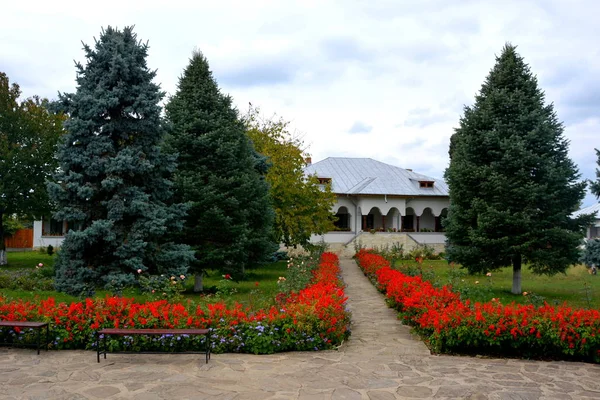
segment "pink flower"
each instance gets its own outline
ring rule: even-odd
[[[183,280],[185,279],[185,275],[181,274],[183,275],[180,275],[180,279]]]
[[[491,277],[492,275],[491,271],[490,273],[489,271],[486,275],[486,276]]]
[[[142,272],[142,269],[138,269],[137,272],[139,274],[143,273]]]
[[[39,263],[38,266],[40,268],[41,268],[45,265],[43,263]]]

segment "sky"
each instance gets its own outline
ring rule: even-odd
[[[442,0],[236,1],[127,0],[87,2],[66,0],[48,1],[30,0],[3,4],[0,28],[0,70],[21,86],[24,98],[35,95],[55,99],[58,93],[76,91],[74,61],[85,62],[82,43],[92,45],[103,27],[134,26],[139,39],[149,44],[148,66],[157,70],[156,81],[169,96],[175,93],[177,81],[195,48],[205,54],[222,92],[229,94],[242,115],[252,103],[266,117],[276,116],[290,122],[291,129],[304,140],[314,163],[327,157],[368,157],[440,179],[448,165],[448,142],[466,106],[470,105],[506,42],[513,43],[529,65],[565,127],[564,134],[570,142],[570,155],[584,179],[595,179],[596,156],[593,148],[599,148],[600,110],[600,2],[592,0],[446,1]],[[583,206],[594,204],[597,199],[588,193]]]

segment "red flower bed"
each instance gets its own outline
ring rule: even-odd
[[[484,353],[526,357],[579,359],[596,362],[600,361],[600,311],[594,310],[574,309],[566,305],[554,307],[547,304],[537,308],[531,305],[520,305],[513,303],[506,305],[497,302],[473,303],[463,300],[447,286],[438,289],[420,277],[411,277],[391,268],[388,262],[382,257],[367,250],[361,250],[357,255],[358,264],[386,296],[391,306],[397,309],[401,318],[416,329],[429,344],[433,351],[442,352]]]
[[[156,328],[160,327],[181,328],[188,327],[211,328],[212,332],[213,352],[236,351],[262,353],[289,350],[320,350],[339,345],[348,335],[349,314],[343,308],[347,298],[337,277],[339,270],[337,255],[324,253],[310,285],[296,294],[292,294],[282,303],[267,309],[255,310],[247,309],[238,303],[229,308],[223,302],[203,305],[169,303],[165,300],[143,303],[137,303],[131,298],[109,297],[102,299],[88,299],[70,304],[58,303],[52,298],[35,302],[14,301],[8,302],[0,296],[0,320],[49,320],[55,337],[54,348],[93,348],[94,332],[101,327]],[[204,344],[194,342],[196,337],[176,342],[180,347],[183,342],[190,348]],[[127,345],[117,341],[121,339],[117,337],[113,339],[115,347]],[[172,345],[162,340],[156,347]]]

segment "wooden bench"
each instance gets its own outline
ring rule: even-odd
[[[49,323],[47,322],[18,321],[0,320],[0,327],[24,328],[37,329],[37,339],[35,345],[37,348],[37,354],[40,355],[40,340],[41,332],[42,328],[46,327],[46,340],[44,341],[46,349],[48,352],[49,334]],[[0,343],[5,344],[21,346],[34,346],[33,344],[23,344],[11,342]]]
[[[205,354],[207,364],[210,357],[210,340],[209,329],[171,329],[167,328],[157,329],[132,329],[103,328],[105,329],[98,330],[96,336],[97,359],[100,363],[100,355],[103,354],[105,360],[108,350],[106,340],[107,336],[112,335],[126,336],[141,335],[151,336],[172,335],[176,336],[185,335],[205,335],[205,352],[180,352],[180,354]],[[118,351],[121,353],[147,353],[164,353],[166,352],[124,351]],[[103,349],[100,348],[101,341],[103,345]]]

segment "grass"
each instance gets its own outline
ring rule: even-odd
[[[219,286],[228,288],[231,293],[226,296],[217,296],[213,294],[199,294],[193,292],[193,276],[189,276],[186,282],[186,290],[183,294],[185,300],[190,300],[196,302],[215,302],[221,300],[231,303],[236,301],[253,308],[258,308],[273,304],[275,296],[278,292],[277,279],[287,273],[287,264],[283,261],[267,264],[259,268],[247,270],[245,280],[237,282],[231,281],[225,281],[218,271],[208,271],[203,281],[205,289],[215,290]],[[54,267],[55,255],[51,256],[35,251],[30,252],[8,252],[8,265],[0,268],[0,274],[14,274],[29,270],[33,271],[38,263],[43,263],[45,267]],[[13,299],[33,300],[37,298],[42,299],[53,297],[58,302],[69,302],[80,301],[78,297],[54,291],[34,291],[0,288],[0,295]],[[124,290],[123,297],[134,297],[138,302],[146,302],[150,297],[134,288]],[[95,298],[103,298],[112,293],[98,289]]]
[[[499,298],[502,303],[506,304],[513,302],[524,304],[531,303],[538,305],[544,300],[552,305],[557,305],[565,302],[574,307],[600,309],[600,275],[590,275],[585,266],[579,265],[569,268],[566,274],[558,274],[552,277],[535,275],[524,265],[522,272],[522,289],[527,295],[515,295],[511,293],[512,283],[512,268],[506,268],[493,272],[491,278],[483,274],[468,275],[466,271],[458,266],[450,266],[445,260],[424,260],[421,267],[424,278],[438,285],[451,284],[455,290],[459,291],[464,298],[482,302],[489,301],[493,298]],[[417,262],[404,260],[396,263],[395,267],[400,270],[416,272],[418,266]]]
[[[55,255],[49,256],[45,251],[42,253],[38,251],[28,251],[26,252],[7,252],[7,257],[8,265],[0,267],[0,271],[6,270],[25,269],[34,269],[37,264],[42,263],[47,266],[54,267]]]

